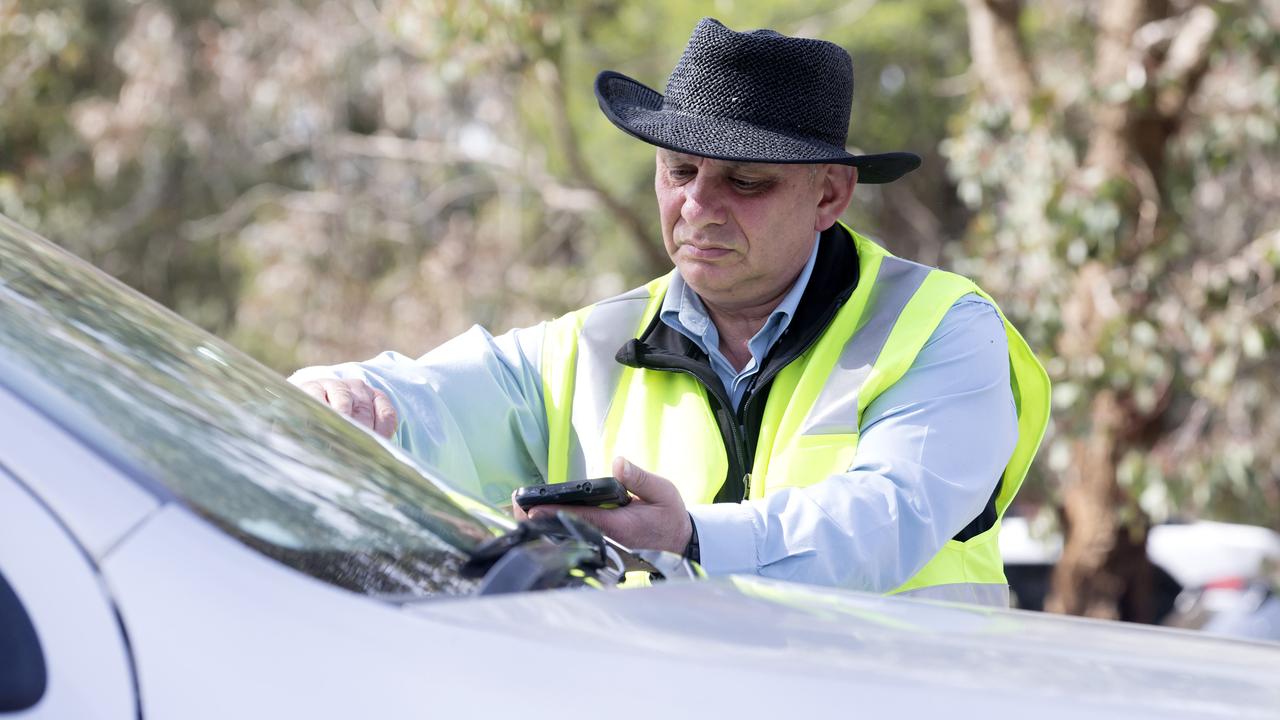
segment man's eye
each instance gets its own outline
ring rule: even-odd
[[[732,178],[730,181],[734,187],[740,190],[754,190],[759,189],[764,185],[763,181],[738,178]]]
[[[686,168],[668,168],[668,175],[672,180],[681,181],[687,180],[693,177],[695,173],[692,169]]]

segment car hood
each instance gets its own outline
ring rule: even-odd
[[[692,718],[796,715],[807,718],[890,712],[899,717],[945,717],[964,707],[987,717],[1280,718],[1280,645],[1249,643],[1165,629],[861,594],[744,577],[677,582],[631,590],[568,590],[393,604],[337,589],[272,562],[175,505],[167,505],[106,556],[101,569],[130,641],[145,718],[305,717],[489,717],[556,718],[633,717]]]
[[[440,622],[478,624],[499,635],[529,638],[544,644],[600,648],[654,668],[689,667],[695,683],[702,667],[739,679],[731,684],[704,688],[714,697],[730,694],[760,697],[760,690],[794,683],[844,689],[848,707],[899,712],[907,708],[953,710],[957,703],[1036,716],[1215,717],[1280,717],[1280,645],[1239,642],[1186,632],[1121,623],[856,593],[751,577],[736,576],[632,590],[542,593],[497,599],[412,606],[408,611]],[[689,681],[662,676],[654,692]],[[613,678],[634,688],[641,678]]]

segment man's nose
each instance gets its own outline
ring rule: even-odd
[[[682,218],[690,225],[696,227],[719,224],[726,222],[726,213],[724,205],[723,189],[715,179],[708,178],[704,173],[700,173],[684,186],[684,202],[681,209]]]

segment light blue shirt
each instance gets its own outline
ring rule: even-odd
[[[800,302],[816,262],[819,236],[815,233],[815,242],[808,260],[790,289],[768,317],[762,327],[747,343],[751,358],[741,371],[736,370],[720,349],[719,333],[699,296],[685,282],[679,272],[674,275],[660,310],[660,320],[689,338],[708,356],[711,366],[731,398],[733,411],[737,409],[752,377],[758,372],[767,354],[788,326]]]
[[[877,592],[893,590],[916,573],[940,548],[983,510],[1016,443],[1017,429],[1003,322],[991,304],[974,294],[955,302],[903,378],[873,401],[862,418],[858,445],[850,468],[807,487],[781,489],[760,500],[689,507],[700,537],[702,565],[709,574],[744,573]],[[366,362],[301,369],[292,380],[360,376],[389,395],[402,420],[395,439],[425,470],[446,479],[455,489],[497,505],[507,502],[513,489],[546,476],[548,436],[538,363],[545,324],[493,336],[477,326],[417,359],[388,351]],[[757,366],[780,330],[752,358]],[[792,290],[802,294],[807,278]]]

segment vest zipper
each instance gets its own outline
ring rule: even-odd
[[[772,349],[762,362],[761,370],[753,375],[745,391],[741,402],[735,414],[735,424],[739,429],[744,439],[750,437],[747,426],[749,412],[752,408],[752,402],[757,398],[756,391],[757,386],[767,387],[774,377],[788,364],[803,352],[806,346],[783,362],[771,362]],[[743,475],[742,486],[742,501],[747,500],[750,494],[752,475],[748,472]],[[775,343],[774,348],[778,347],[782,340],[791,330],[784,331]],[[752,446],[747,448],[750,457],[754,458],[756,448]],[[843,302],[837,302],[836,309],[840,306]]]
[[[757,372],[750,380],[735,414],[735,420],[734,424],[744,438],[744,447],[750,457],[754,460],[755,447],[746,447],[749,435],[746,425],[747,410],[755,396],[754,391],[761,373]],[[741,500],[745,501],[749,498],[751,487],[751,474],[748,470],[742,476],[742,483]]]

